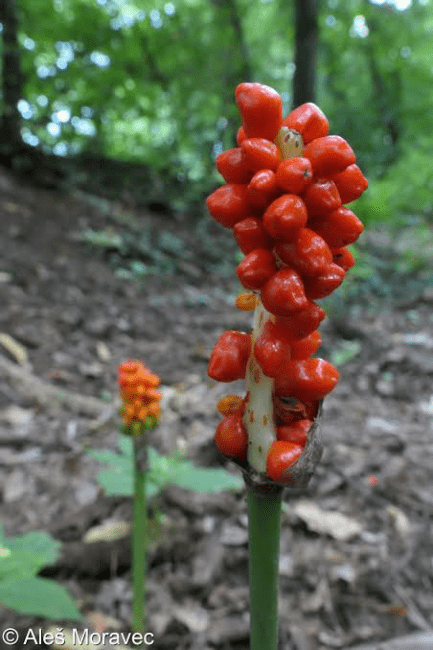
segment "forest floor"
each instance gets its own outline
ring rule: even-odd
[[[161,377],[164,397],[163,422],[152,435],[152,444],[164,454],[182,448],[195,465],[238,470],[218,453],[213,443],[217,400],[228,388],[206,379],[207,359],[216,337],[227,328],[249,330],[250,315],[236,311],[233,300],[238,289],[221,256],[232,245],[218,227],[198,225],[194,230],[182,215],[124,212],[121,206],[57,191],[31,188],[4,172],[0,173],[0,517],[6,536],[46,529],[63,545],[59,561],[43,573],[64,584],[86,617],[79,628],[128,630],[131,626],[130,555],[128,537],[89,544],[83,538],[91,528],[110,521],[131,521],[130,499],[105,496],[95,477],[102,466],[87,454],[88,447],[116,449],[118,422],[116,399],[116,365],[128,358],[140,358]],[[341,383],[325,401],[321,425],[325,453],[307,490],[287,495],[283,514],[280,569],[280,650],[327,650],[331,648],[382,650],[426,650],[433,647],[433,285],[424,279],[414,283],[397,274],[397,261],[409,256],[401,241],[376,231],[373,242],[382,252],[380,267],[391,289],[380,296],[368,291],[329,304],[330,315],[323,325],[323,357],[340,362]],[[158,650],[248,650],[247,540],[245,498],[243,491],[204,494],[170,486],[157,499],[156,506],[164,516],[159,536],[150,549],[149,624]],[[173,262],[174,272],[131,281],[114,274],[115,266],[127,267],[129,251],[141,231],[152,234],[147,243],[151,263]],[[20,615],[0,607],[0,628],[37,629],[51,622]],[[90,246],[83,236],[86,229],[112,239],[112,248]],[[152,237],[161,243],[165,233],[165,253],[158,258]],[[130,232],[129,250],[122,248],[117,235]],[[432,268],[433,254],[430,234],[427,268]],[[15,648],[47,647],[16,644]]]

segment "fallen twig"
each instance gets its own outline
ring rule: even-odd
[[[418,633],[397,637],[393,639],[381,642],[376,642],[353,646],[348,650],[431,650],[433,647],[433,631],[430,632]]]
[[[113,410],[113,405],[95,397],[87,396],[58,387],[47,382],[32,374],[29,370],[6,359],[4,356],[0,355],[0,371],[16,380],[16,386],[20,393],[35,400],[42,405],[46,405],[55,401],[67,407],[74,412],[98,418],[101,417],[104,412]]]

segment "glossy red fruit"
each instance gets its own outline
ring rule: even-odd
[[[290,482],[290,477],[288,473],[290,469],[300,456],[303,450],[303,446],[281,440],[277,440],[272,443],[267,456],[266,473],[268,477],[278,483],[283,484]]]
[[[243,126],[240,126],[237,132],[236,141],[236,142],[239,148],[241,145],[241,144],[246,138],[245,132]]]
[[[274,377],[278,374],[279,369],[283,362],[289,360],[291,350],[289,340],[284,335],[283,337],[273,321],[268,320],[264,326],[254,345],[254,355],[261,367],[264,374],[270,377]]]
[[[303,447],[305,446],[309,432],[313,424],[312,420],[306,419],[298,420],[288,425],[277,427],[277,440],[281,440],[302,446]]]
[[[273,241],[272,239],[265,229],[261,220],[256,217],[249,217],[235,224],[233,231],[233,235],[238,245],[244,254],[247,254],[256,249],[270,249],[273,245]]]
[[[290,358],[293,360],[305,359],[308,358],[316,352],[320,347],[322,343],[322,339],[321,335],[318,330],[316,330],[306,337],[291,342],[291,347]]]
[[[355,265],[355,259],[352,252],[346,247],[335,249],[332,251],[333,255],[333,262],[342,268],[346,272]]]
[[[242,416],[238,413],[234,413],[226,416],[218,425],[215,432],[215,443],[218,449],[225,455],[231,458],[243,459],[246,456],[248,444],[248,435],[242,420]]]
[[[241,115],[244,131],[247,138],[265,138],[273,142],[281,126],[282,118],[282,100],[280,95],[271,87],[257,83],[242,83],[237,86],[235,93],[236,101]]]
[[[299,194],[305,190],[312,181],[312,167],[310,162],[307,158],[295,157],[288,158],[280,162],[276,171],[276,179],[278,186],[287,192],[294,194]]]
[[[336,185],[340,195],[343,204],[352,202],[361,196],[364,191],[368,188],[368,182],[359,167],[355,164],[349,166],[343,171],[333,176],[332,179]]]
[[[244,167],[254,173],[263,169],[269,169],[275,172],[281,160],[281,155],[276,145],[265,138],[247,138],[241,143],[242,157]]]
[[[319,305],[312,300],[309,300],[306,308],[290,316],[286,317],[276,316],[275,323],[282,336],[293,339],[302,339],[308,336],[317,329],[326,315],[325,310]]]
[[[305,293],[308,299],[314,300],[326,297],[332,293],[342,282],[345,276],[345,272],[343,268],[334,263],[330,263],[319,276],[305,278],[304,281]]]
[[[328,179],[321,178],[309,185],[303,194],[303,200],[307,209],[309,217],[310,218],[316,215],[322,215],[327,212],[337,209],[341,206],[341,199],[336,186],[334,182]]]
[[[282,396],[295,397],[303,402],[310,402],[323,399],[336,385],[338,381],[339,374],[335,368],[328,362],[322,359],[316,358],[310,358],[310,359],[290,361],[284,365],[280,376],[275,379],[275,395]]]
[[[341,137],[337,135],[332,135],[315,139],[306,146],[303,155],[310,160],[315,175],[320,176],[329,177],[342,171],[350,165],[354,164],[356,160],[355,154],[349,144]]]
[[[223,382],[230,382],[239,379],[245,378],[247,362],[251,351],[251,334],[230,330],[220,335],[216,342],[210,357],[208,368],[208,376],[215,380]]]
[[[325,115],[318,106],[313,103],[305,103],[290,112],[288,116],[283,121],[283,125],[295,130],[301,134],[305,145],[317,138],[327,136],[329,131],[329,123]]]
[[[309,226],[324,239],[331,248],[340,248],[348,245],[356,241],[364,229],[364,225],[354,213],[347,207],[342,206],[323,216],[323,218],[317,217],[309,221]]]
[[[286,264],[297,271],[301,276],[312,276],[319,275],[324,269],[333,259],[331,251],[329,247],[322,237],[312,230],[308,228],[301,228],[298,233],[295,239],[291,242],[277,244],[275,248],[276,255]]]
[[[301,198],[293,194],[285,194],[272,202],[263,215],[263,223],[265,228],[272,237],[279,241],[291,241],[297,234],[300,229],[306,225],[308,216],[306,208]]]
[[[219,172],[227,183],[238,184],[244,184],[249,182],[252,177],[252,173],[246,168],[243,160],[241,148],[234,148],[221,153],[216,157],[216,165]]]
[[[284,316],[289,316],[296,312],[303,310],[308,306],[308,301],[305,295],[302,279],[297,272],[289,268],[282,268],[266,281],[261,292],[261,297],[263,304],[267,310],[273,314]]]
[[[260,289],[265,283],[269,279],[277,272],[277,268],[274,256],[270,250],[266,249],[256,249],[247,254],[237,267],[236,273],[240,282],[245,288],[253,290]]]
[[[250,205],[257,210],[262,210],[272,202],[281,192],[277,186],[276,175],[272,170],[264,169],[256,173],[248,184],[248,194]]]
[[[206,198],[206,203],[209,211],[212,217],[219,223],[225,227],[231,228],[238,222],[251,215],[251,209],[248,202],[248,190],[246,184],[228,184],[219,188]]]

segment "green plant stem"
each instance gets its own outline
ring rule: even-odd
[[[257,485],[251,485],[247,483],[248,534],[249,538],[249,573],[250,595],[250,650],[277,650],[278,638],[278,600],[280,539],[282,491],[281,486]]]
[[[147,588],[146,582],[147,570],[147,541],[146,537],[147,527],[147,521],[146,500],[144,491],[147,455],[145,436],[141,435],[133,435],[134,447],[134,485],[133,508],[133,536],[132,559],[133,603],[133,631],[144,635],[146,627],[146,620]]]

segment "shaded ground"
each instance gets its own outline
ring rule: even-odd
[[[116,448],[117,429],[115,372],[118,363],[130,357],[140,357],[161,376],[164,389],[164,420],[152,442],[164,453],[182,446],[197,465],[232,467],[216,452],[212,440],[216,420],[215,402],[228,388],[208,382],[205,363],[216,336],[226,328],[249,329],[249,316],[237,312],[232,301],[238,288],[226,273],[224,250],[234,250],[223,232],[208,225],[191,233],[181,215],[123,214],[121,207],[31,188],[4,174],[0,175],[0,304],[0,344],[0,516],[7,536],[40,529],[48,530],[63,543],[62,559],[45,573],[65,584],[95,629],[130,626],[130,583],[128,538],[115,542],[102,542],[95,551],[81,541],[87,530],[108,520],[131,520],[129,499],[105,497],[95,478],[100,466],[84,452],[87,446]],[[326,452],[306,493],[288,495],[283,518],[281,557],[281,650],[320,650],[352,647],[381,640],[433,629],[433,461],[433,388],[433,286],[424,281],[398,293],[398,300],[374,302],[368,291],[342,315],[341,301],[332,303],[323,330],[324,358],[352,358],[341,366],[342,381],[325,403],[322,428]],[[247,539],[244,494],[238,493],[203,495],[171,487],[157,501],[166,518],[160,538],[150,553],[149,622],[158,650],[248,649]],[[142,229],[149,233],[147,263],[164,265],[171,256],[175,273],[131,283],[115,276],[107,260],[108,252],[123,269]],[[0,607],[0,627],[41,627],[45,621],[17,615]],[[81,236],[86,229],[105,230],[114,239],[112,249],[90,247]],[[375,233],[374,244],[387,250],[387,272],[401,255],[382,233]],[[173,237],[161,262],[151,250],[163,231]],[[127,227],[131,240],[127,251],[116,244],[116,235]],[[70,401],[52,387],[82,395],[86,399]],[[329,513],[337,511],[347,517],[339,529]],[[176,254],[178,238],[184,245]]]

